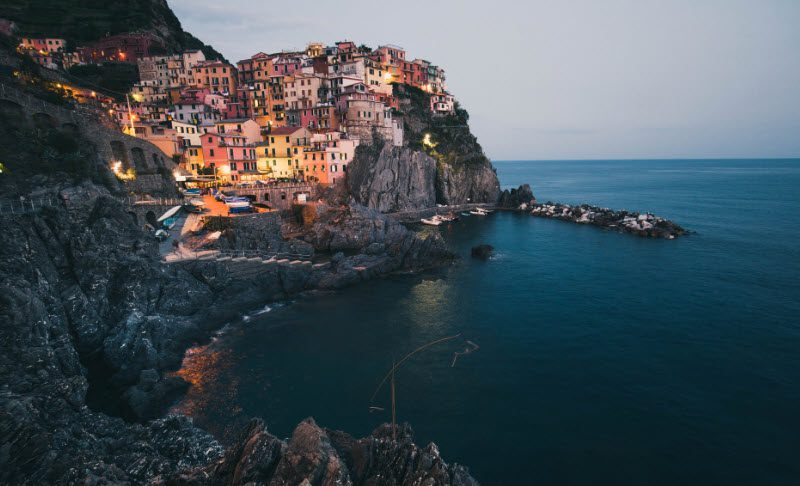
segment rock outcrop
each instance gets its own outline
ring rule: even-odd
[[[253,420],[220,460],[212,465],[182,472],[169,479],[171,485],[213,485],[218,486],[239,484],[292,485],[428,484],[433,485],[471,486],[478,484],[465,468],[457,464],[450,465],[443,461],[435,444],[421,448],[413,442],[413,433],[408,425],[398,426],[396,441],[392,439],[391,427],[388,423],[378,427],[369,437],[357,439],[343,432],[320,428],[311,418],[298,424],[287,444],[270,434],[261,420]]]
[[[510,190],[504,190],[501,194],[498,201],[498,207],[506,209],[526,209],[537,201],[536,200],[529,184],[524,184],[517,188],[513,188]]]
[[[362,150],[349,166],[347,180],[352,196],[361,204],[385,213],[432,207],[436,204],[436,194],[435,185],[437,166],[436,160],[423,152],[413,150],[407,147],[394,147],[388,144],[378,144],[368,150]]]
[[[347,179],[351,194],[361,203],[373,209],[385,212],[426,209],[437,204],[455,205],[469,203],[496,203],[500,192],[499,184],[495,170],[469,129],[467,112],[459,107],[450,115],[431,115],[428,93],[407,85],[395,85],[394,94],[400,106],[397,116],[404,120],[404,147],[386,147],[380,142],[358,147],[354,161],[350,164]]]
[[[483,260],[488,260],[494,251],[494,247],[490,245],[486,244],[481,244],[471,248],[471,257]]]
[[[282,266],[263,275],[238,278],[217,262],[165,265],[159,260],[156,242],[136,225],[132,216],[106,189],[88,183],[59,191],[60,205],[23,215],[0,215],[0,384],[0,483],[159,483],[184,471],[207,467],[222,458],[222,448],[213,438],[181,417],[170,417],[141,424],[129,423],[105,413],[111,410],[130,419],[141,420],[157,416],[187,385],[165,371],[178,367],[187,346],[204,339],[240,309],[314,288],[338,288],[398,269],[419,269],[451,259],[440,239],[419,239],[413,232],[377,213],[356,205],[324,212],[299,240],[291,243],[334,254],[327,265]],[[315,465],[293,470],[285,466],[274,477],[274,484],[288,484]],[[270,468],[270,462],[239,469],[239,478],[248,478]],[[303,448],[294,456],[279,447],[272,452],[289,464],[304,455]],[[310,484],[321,484],[320,477],[331,477],[346,483],[348,471],[344,465],[336,475],[313,476]],[[340,453],[325,447],[329,459]],[[250,238],[242,236],[235,244],[245,245]],[[241,235],[264,236],[256,230]]]

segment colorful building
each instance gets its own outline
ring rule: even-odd
[[[275,178],[292,178],[299,179],[303,178],[303,169],[300,164],[304,149],[310,145],[311,132],[303,127],[274,127],[265,136],[265,141],[259,144],[257,152],[259,163],[270,168]]]

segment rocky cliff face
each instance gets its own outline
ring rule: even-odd
[[[348,182],[354,197],[359,203],[384,213],[409,210],[434,206],[436,202],[436,160],[423,152],[404,147],[396,147],[386,144],[378,144],[366,150],[362,150],[357,158],[349,165]]]
[[[222,448],[211,436],[195,428],[186,418],[174,417],[133,425],[87,407],[87,400],[105,410],[113,408],[132,418],[153,417],[186,386],[164,372],[179,366],[185,347],[206,337],[241,307],[315,288],[339,288],[395,269],[422,267],[446,260],[449,255],[440,240],[420,240],[412,232],[374,212],[356,206],[328,211],[306,230],[308,242],[300,243],[334,253],[329,265],[307,270],[287,268],[260,275],[253,281],[239,279],[214,262],[199,262],[195,265],[165,265],[160,262],[154,241],[138,227],[122,205],[104,189],[90,184],[60,190],[61,205],[26,215],[3,215],[0,240],[0,420],[0,483],[48,483],[161,482],[187,471],[207,468],[222,457]],[[288,484],[305,472],[289,467],[305,455],[335,457],[343,453],[325,448],[320,440],[293,455],[291,441],[280,461],[289,464],[270,473],[274,484]],[[256,463],[264,458],[251,450],[248,466],[255,471],[269,470],[270,462]],[[324,477],[307,468],[310,484],[321,484]],[[391,460],[398,460],[406,451],[399,443]],[[343,468],[339,477],[344,483],[351,473]],[[337,252],[345,248],[356,252],[347,257]]]
[[[461,164],[457,163],[439,162],[436,181],[436,198],[438,202],[449,205],[469,203],[496,203],[499,192],[499,182],[496,174],[488,159],[483,162]]]
[[[354,160],[350,165],[347,179],[350,192],[360,203],[383,212],[393,212],[431,207],[436,204],[495,203],[500,193],[499,183],[493,167],[469,129],[467,112],[459,107],[454,114],[446,116],[434,116],[430,113],[428,93],[406,85],[395,85],[394,93],[400,105],[398,115],[404,120],[405,146],[401,148],[369,145],[359,147]]]

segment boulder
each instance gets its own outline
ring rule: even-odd
[[[471,257],[479,259],[486,260],[492,255],[494,248],[490,245],[486,244],[482,244],[476,246],[471,249]]]

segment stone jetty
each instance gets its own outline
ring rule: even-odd
[[[586,204],[573,206],[566,204],[548,202],[533,204],[530,212],[533,216],[564,220],[584,224],[588,224],[620,232],[629,233],[644,237],[673,239],[678,236],[686,235],[688,231],[672,221],[647,213],[641,213],[623,210],[617,211],[607,208],[603,208]]]

